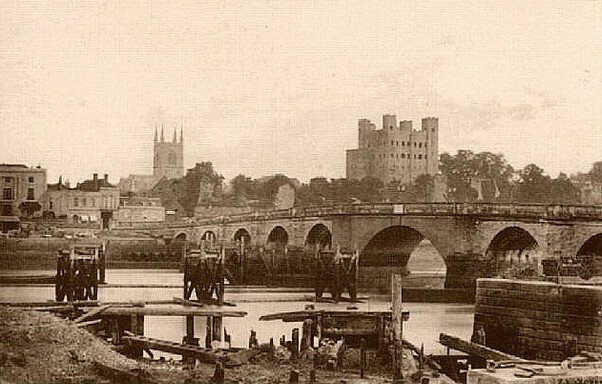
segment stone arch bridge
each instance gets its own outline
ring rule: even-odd
[[[223,242],[243,239],[248,246],[273,248],[300,247],[311,248],[338,245],[345,249],[360,249],[360,275],[372,267],[388,269],[405,267],[410,256],[422,240],[428,239],[446,265],[445,288],[473,288],[476,278],[493,275],[506,266],[521,259],[574,257],[582,254],[596,255],[602,260],[602,206],[532,205],[469,203],[427,203],[421,204],[365,204],[343,205],[257,212],[197,220],[186,224],[171,224],[151,231],[164,238],[197,242],[202,239]]]

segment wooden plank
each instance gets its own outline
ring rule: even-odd
[[[225,317],[243,317],[247,315],[248,312],[227,310],[221,308],[203,307],[164,306],[160,307],[115,307],[111,306],[102,313],[102,315],[130,315],[132,314],[154,316],[185,316],[189,315],[200,316],[217,316],[217,315]]]
[[[80,322],[75,325],[78,327],[85,327],[100,324],[102,321],[102,319],[95,319],[97,320],[93,320],[82,322]]]
[[[87,319],[93,318],[94,316],[98,315],[111,306],[109,305],[103,305],[98,307],[97,307],[83,314],[77,318],[73,320],[75,322],[73,323],[78,323],[82,322]]]
[[[517,356],[512,355],[478,344],[463,340],[459,338],[443,333],[441,333],[439,337],[439,342],[445,346],[471,355],[480,357],[484,359],[489,359],[497,361],[504,360],[508,360],[525,361]]]
[[[349,310],[309,310],[301,311],[283,312],[264,315],[258,319],[262,321],[281,320],[287,322],[298,321],[302,321],[305,319],[320,316],[333,316],[367,318],[383,317],[390,318],[391,316],[391,311],[371,311]]]
[[[153,349],[175,354],[192,357],[203,363],[215,364],[218,361],[223,361],[226,367],[232,367],[243,364],[245,360],[245,354],[240,354],[233,358],[229,357],[239,351],[219,350],[212,350],[208,348],[204,348],[151,338],[142,336],[127,335],[122,338],[128,342],[139,343],[145,348]],[[254,355],[250,352],[248,358]]]

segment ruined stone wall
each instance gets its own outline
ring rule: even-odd
[[[489,347],[527,359],[555,360],[559,361],[583,351],[602,352],[602,286],[568,285],[560,285],[551,283],[497,279],[478,279],[477,286],[474,325],[474,333],[481,328],[485,331],[484,344]]]

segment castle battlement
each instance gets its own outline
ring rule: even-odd
[[[426,174],[434,175],[438,173],[438,117],[427,117],[423,118],[419,127],[414,129],[412,120],[402,120],[398,122],[395,114],[384,114],[382,127],[378,128],[368,119],[359,119],[358,124],[358,149],[347,150],[347,178],[354,179],[361,179],[369,176],[376,177],[386,182],[398,180],[408,184],[414,181],[419,175]]]

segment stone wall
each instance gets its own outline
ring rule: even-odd
[[[559,361],[583,351],[602,352],[602,286],[557,285],[552,283],[496,279],[478,279],[477,286],[474,327],[474,334],[478,334],[477,330],[481,329],[485,331],[485,345],[489,347],[527,359],[554,360]]]

